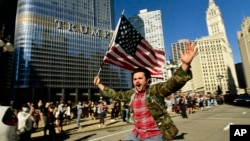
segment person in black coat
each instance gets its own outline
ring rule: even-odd
[[[184,118],[188,118],[186,110],[187,106],[186,108],[187,104],[187,100],[185,96],[181,96],[181,98],[179,102],[181,113],[182,117]]]
[[[48,116],[46,125],[49,131],[49,135],[47,139],[51,141],[56,141],[56,137],[55,124],[56,119],[54,114],[54,110],[55,106],[51,105],[52,106],[49,106],[48,112]]]

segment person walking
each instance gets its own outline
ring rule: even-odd
[[[57,111],[58,113],[58,131],[59,133],[63,132],[63,123],[65,116],[65,114],[66,110],[64,106],[63,101],[60,101],[60,105],[59,103]]]
[[[65,112],[66,116],[66,124],[69,125],[71,121],[71,102],[69,102],[65,105],[66,109],[66,114]]]
[[[91,101],[89,105],[89,120],[95,120],[95,113],[96,107],[93,101]]]
[[[124,108],[122,114],[123,123],[124,122],[128,122],[129,116],[129,107],[127,103],[124,103]]]
[[[30,109],[30,107],[26,104],[22,106],[22,111],[18,112],[17,116],[18,120],[18,127],[17,127],[20,139],[20,141],[31,141],[31,135],[33,127],[33,125],[34,121],[35,121],[33,117],[34,111],[34,109]]]
[[[167,109],[168,113],[172,113],[173,109],[173,99],[171,95],[169,96],[168,96],[164,98],[165,106]]]
[[[44,133],[44,137],[48,136],[47,135],[47,132],[48,128],[46,126],[48,114],[48,108],[50,104],[49,102],[46,102],[45,106],[42,101],[43,100],[39,100],[38,105],[38,109],[40,110],[43,122],[44,122],[44,128],[43,129]]]
[[[179,102],[181,112],[182,118],[188,118],[187,113],[187,101],[186,96],[181,96],[181,98]]]
[[[52,141],[56,141],[56,137],[55,124],[56,119],[55,116],[54,111],[55,107],[54,105],[50,105],[48,110],[48,114],[47,125],[49,131],[49,135],[47,139],[47,140]]]
[[[114,109],[113,108],[114,112],[114,120],[118,120],[119,115],[121,107],[120,108],[120,103],[119,102],[115,102]]]
[[[34,114],[35,121],[34,128],[37,129],[39,128],[39,123],[41,119],[40,111],[36,110]]]
[[[111,117],[110,118],[112,122],[115,121],[115,109],[114,111],[115,104],[116,102],[112,100],[111,104],[110,105],[111,113]]]
[[[115,100],[121,100],[125,102],[129,102],[132,110],[133,114],[134,129],[129,134],[125,140],[140,141],[165,141],[165,139],[170,140],[177,134],[178,130],[173,135],[169,135],[166,127],[162,126],[162,122],[161,117],[167,113],[166,109],[160,107],[164,107],[164,97],[168,96],[172,93],[178,90],[184,86],[186,82],[192,78],[192,74],[190,69],[190,64],[197,51],[196,45],[191,43],[187,42],[185,47],[185,54],[181,50],[180,53],[182,64],[176,71],[172,77],[168,81],[150,85],[151,77],[150,71],[148,69],[140,67],[135,69],[132,73],[132,77],[133,83],[134,88],[130,90],[117,92],[113,89],[108,87],[101,83],[99,76],[94,77],[93,83],[101,90],[101,95],[107,97],[111,98]],[[171,122],[172,126],[174,124],[172,120]]]
[[[194,99],[192,95],[189,93],[188,93],[186,98],[187,102],[186,109],[188,114],[192,114],[193,112],[194,103]]]
[[[84,106],[83,107],[82,102],[80,102],[78,103],[76,109],[77,107],[77,122],[76,122],[78,129],[81,129],[82,128],[80,124],[80,121],[81,119]]]
[[[104,125],[105,119],[105,113],[106,115],[105,111],[106,107],[102,101],[100,101],[97,108],[97,112],[99,115],[100,120],[99,125],[99,127],[105,127],[105,123]]]

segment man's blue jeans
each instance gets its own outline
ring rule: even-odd
[[[129,133],[126,139],[124,140],[121,141],[141,141],[139,137],[140,136],[135,136],[135,135],[132,131],[130,132]],[[162,135],[158,135],[153,137],[152,137],[142,140],[145,141],[166,141],[163,137]]]
[[[81,114],[77,114],[77,127],[80,128],[82,126],[80,124]]]

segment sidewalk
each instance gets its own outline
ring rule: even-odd
[[[60,133],[57,131],[57,127],[55,128],[56,130],[57,135],[67,135],[77,133],[93,131],[101,129],[105,129],[113,127],[127,125],[132,123],[123,122],[123,121],[120,117],[119,119],[115,121],[111,121],[110,118],[110,116],[107,116],[105,119],[105,127],[99,127],[99,120],[100,119],[90,120],[87,118],[82,118],[81,120],[81,124],[82,128],[80,129],[79,130],[76,124],[76,119],[72,119],[71,123],[68,125],[63,125],[63,131],[64,132]],[[32,140],[38,140],[42,139],[44,134],[43,130],[44,124],[42,120],[41,120],[39,124],[39,129],[36,130],[31,136]],[[178,116],[178,114],[173,114],[172,117]]]
[[[109,116],[108,118],[105,118],[105,127],[99,127],[99,119],[91,120],[90,120],[87,118],[82,118],[81,120],[81,124],[82,128],[80,129],[79,130],[76,124],[76,119],[73,119],[69,125],[63,125],[63,131],[64,132],[60,133],[57,131],[57,127],[54,129],[56,129],[56,133],[59,134],[71,134],[79,132],[87,132],[95,130],[108,128],[112,127],[126,125],[131,123],[123,122],[122,119],[119,119],[115,121],[111,121]],[[31,138],[42,138],[44,134],[43,129],[44,125],[43,121],[40,121],[39,125],[39,129],[37,129],[33,134],[32,132]]]

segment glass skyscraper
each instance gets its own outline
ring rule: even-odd
[[[99,91],[93,84],[93,78],[97,75],[103,58],[111,40],[113,30],[115,25],[114,20],[114,4],[113,0],[47,0],[43,1],[39,0],[19,0],[17,6],[16,29],[15,33],[14,68],[14,86],[17,96],[31,96],[32,100],[37,100],[42,98],[56,101],[59,97],[64,100],[94,100]],[[130,72],[111,65],[105,64],[102,68],[100,75],[102,82],[106,85],[120,90],[131,88],[131,76]]]

